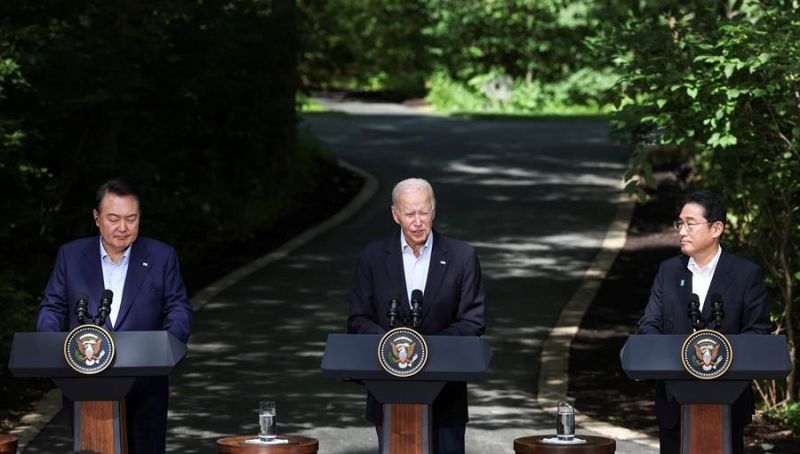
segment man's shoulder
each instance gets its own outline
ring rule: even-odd
[[[69,254],[81,251],[93,245],[99,249],[99,236],[92,236],[73,240],[62,245],[61,248],[63,252]]]
[[[439,242],[442,246],[449,250],[462,251],[466,253],[473,253],[475,249],[472,245],[467,242],[466,241],[439,234],[435,238],[434,242]]]
[[[727,261],[730,265],[736,269],[747,270],[760,270],[760,266],[756,263],[748,258],[731,253],[727,252],[724,249],[719,261]]]
[[[369,242],[360,249],[359,254],[361,256],[369,256],[377,254],[381,254],[390,249],[393,241],[397,241],[396,246],[397,244],[398,250],[400,246],[399,239],[396,235],[391,235],[383,238],[375,239]]]
[[[144,247],[148,251],[152,253],[159,254],[171,254],[175,252],[175,249],[170,245],[161,241],[152,238],[146,237],[138,237],[134,243],[134,247]]]
[[[688,273],[688,268],[687,268],[689,257],[682,254],[678,254],[674,256],[661,262],[659,270],[661,272],[674,272],[686,270]]]

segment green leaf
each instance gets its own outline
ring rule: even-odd
[[[698,93],[698,89],[694,87],[687,87],[687,94],[690,98],[694,99],[697,97]]]
[[[726,78],[730,78],[732,75],[735,69],[735,64],[726,64],[724,69],[724,73]]]
[[[656,102],[656,103],[659,108],[663,108],[667,103],[667,100],[665,99],[658,99]]]

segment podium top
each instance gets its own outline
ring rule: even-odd
[[[478,381],[485,378],[492,354],[487,342],[478,336],[425,336],[429,352],[429,359],[424,369],[418,374],[409,378],[394,377],[382,369],[377,358],[377,349],[381,336],[360,334],[329,334],[321,366],[323,373],[329,376],[342,379],[367,380],[430,381]]]
[[[620,352],[622,367],[629,378],[641,380],[696,380],[684,369],[681,359],[682,347],[687,335],[631,335]],[[782,379],[792,370],[785,335],[726,335],[731,343],[733,351],[731,367],[724,375],[716,380]]]
[[[186,356],[187,346],[165,331],[120,331],[110,333],[116,346],[116,356],[111,366],[96,377],[166,376]],[[69,367],[64,356],[64,342],[68,333],[62,332],[45,332],[41,333],[15,333],[9,361],[9,368],[15,377],[47,377],[51,378],[74,377],[86,377]]]

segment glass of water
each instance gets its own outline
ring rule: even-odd
[[[259,441],[266,442],[274,440],[276,436],[276,405],[274,401],[260,401],[259,406]]]
[[[573,406],[567,401],[559,401],[557,405],[556,432],[559,440],[568,441],[572,441],[575,433],[575,411]]]

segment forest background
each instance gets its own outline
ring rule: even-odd
[[[730,210],[726,244],[761,264],[770,290],[775,331],[789,337],[792,363],[796,363],[800,261],[798,210],[800,206],[800,5],[797,0],[572,0],[145,0],[134,2],[5,0],[0,7],[0,350],[5,354],[13,331],[29,330],[58,245],[93,232],[90,194],[108,175],[127,175],[141,188],[146,234],[176,245],[185,269],[199,269],[209,254],[258,235],[298,209],[331,174],[332,158],[310,137],[297,132],[298,112],[313,107],[307,95],[314,90],[343,90],[393,99],[424,98],[432,108],[448,114],[557,115],[600,115],[614,124],[615,138],[633,150],[625,187],[644,198],[655,168],[676,168],[690,187],[705,187],[721,194]],[[800,424],[796,372],[783,383],[758,383],[763,409],[797,428]]]

